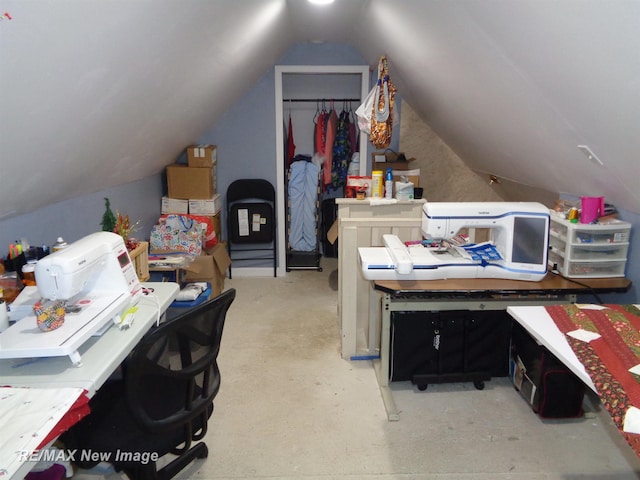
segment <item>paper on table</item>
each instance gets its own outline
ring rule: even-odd
[[[29,453],[34,451],[68,411],[83,392],[82,388],[57,388],[53,389],[10,387],[0,387],[0,429],[3,433],[0,439],[0,471],[10,479],[28,458]]]
[[[626,412],[623,424],[623,431],[629,433],[640,434],[640,409],[632,406]]]
[[[575,304],[576,307],[581,309],[598,310],[603,310],[609,308],[607,307],[602,305],[594,304]]]
[[[567,335],[577,339],[588,343],[593,340],[600,338],[601,336],[600,334],[582,329],[578,329],[567,333]]]

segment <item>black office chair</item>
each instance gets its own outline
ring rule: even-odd
[[[220,375],[217,360],[226,314],[236,295],[235,289],[229,289],[217,297],[191,309],[153,329],[145,335],[123,365],[123,379],[107,382],[90,401],[91,413],[60,437],[66,448],[79,449],[74,462],[82,468],[91,468],[101,461],[112,463],[117,471],[124,471],[132,480],[171,479],[196,458],[207,458],[208,452],[207,445],[201,441],[207,432],[207,422],[213,411],[213,401],[220,387]],[[177,456],[158,471],[155,460],[169,454]],[[85,458],[80,452],[89,452],[101,457],[92,460]]]
[[[273,264],[274,278],[277,274],[276,209],[275,189],[271,183],[263,179],[240,179],[232,182],[226,192],[227,212],[227,249],[233,265],[242,262],[251,262],[255,265],[257,261],[272,260]],[[229,278],[232,278],[232,266],[229,266]]]

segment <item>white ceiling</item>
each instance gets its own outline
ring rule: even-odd
[[[36,210],[42,206],[158,173],[190,143],[196,140],[294,44],[328,39],[353,46],[373,67],[382,53],[388,56],[392,77],[402,97],[471,168],[558,193],[605,195],[608,201],[631,212],[640,212],[638,187],[640,140],[640,1],[631,0],[340,0],[328,7],[311,6],[304,0],[3,0],[0,9],[13,17],[0,21],[0,219]],[[604,164],[592,163],[576,146],[587,144]]]

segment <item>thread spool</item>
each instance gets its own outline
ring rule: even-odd
[[[573,223],[577,223],[578,222],[579,212],[577,208],[573,208],[573,206],[569,211],[567,217],[569,221]]]

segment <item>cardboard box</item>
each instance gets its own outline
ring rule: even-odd
[[[214,247],[206,251],[207,254],[195,257],[193,262],[186,269],[185,282],[208,281],[212,287],[212,297],[219,295],[224,289],[224,281],[227,272],[231,264],[231,260],[226,249],[226,243],[220,242]]]
[[[187,147],[187,159],[189,167],[213,167],[217,162],[217,149],[215,145],[195,145]]]
[[[336,240],[338,239],[339,233],[339,220],[335,220],[331,227],[330,228],[327,233],[327,239],[332,245],[335,244]]]
[[[189,205],[188,201],[183,199],[176,199],[164,196],[162,197],[161,212],[163,214],[188,214]]]
[[[216,171],[215,165],[211,167],[191,167],[181,164],[171,164],[166,167],[166,171],[168,190],[168,197],[176,199],[211,199],[216,193],[215,181]]]
[[[402,152],[397,153],[389,151],[383,151],[381,152],[374,152],[371,154],[372,170],[379,170],[386,171],[389,167],[393,170],[406,170],[410,168],[410,163],[416,159],[414,158],[406,158]]]
[[[215,194],[212,198],[208,199],[189,199],[188,204],[189,214],[199,215],[214,216],[220,212],[222,208],[222,196],[219,194]]]

